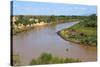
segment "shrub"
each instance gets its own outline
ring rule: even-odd
[[[63,58],[55,57],[50,54],[46,53],[44,53],[40,55],[41,56],[36,59],[32,59],[32,62],[31,60],[30,65],[43,64],[49,64],[62,63],[69,63],[76,62],[80,62],[80,60],[78,59],[66,58],[65,59]]]

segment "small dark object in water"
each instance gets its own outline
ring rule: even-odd
[[[68,51],[68,48],[65,50]]]

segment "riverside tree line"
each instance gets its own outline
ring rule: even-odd
[[[15,16],[11,16],[12,20],[12,24],[13,34],[19,33],[19,32],[23,31],[28,30],[34,27],[34,24],[40,23],[51,24],[55,24],[62,23],[66,22],[77,21],[84,16],[62,16],[64,15],[58,16],[53,15],[49,16],[43,16],[39,15],[41,16],[37,16],[23,15],[17,15]]]

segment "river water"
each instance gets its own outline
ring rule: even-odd
[[[73,43],[68,41],[66,41],[63,39],[58,35],[57,34],[56,32],[64,28],[67,28],[77,23],[78,22],[69,22],[71,23],[66,23],[55,25],[51,25],[41,26],[35,27],[35,28],[28,31],[22,32],[18,34],[13,36],[13,53],[16,54],[20,55],[21,65],[29,65],[30,61],[34,58],[36,58],[42,54],[43,53],[51,53],[52,55],[65,58],[65,57],[72,58],[78,58],[82,61],[96,61],[97,59],[96,60],[97,56],[97,52],[96,47],[83,46],[78,44]],[[68,49],[68,51],[65,50]]]

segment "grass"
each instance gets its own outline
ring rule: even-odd
[[[78,59],[66,58],[59,58],[58,56],[54,56],[51,54],[47,53],[43,53],[36,59],[32,59],[29,64],[29,65],[33,65],[46,64],[51,64],[64,63],[69,63],[78,62],[82,62]],[[20,55],[16,54],[15,54],[11,57],[13,57],[12,61],[13,60],[12,64],[14,65],[12,66],[20,66],[21,64],[21,60]]]
[[[93,27],[85,27],[79,24],[75,24],[77,25],[73,26],[70,28],[68,29],[71,30],[72,29],[77,31],[79,33],[83,33],[90,36],[92,35],[96,35],[97,34],[96,31],[97,31],[95,26],[95,28]]]
[[[43,64],[51,64],[64,63],[69,63],[76,62],[80,62],[80,60],[78,59],[66,58],[60,58],[47,53],[45,53],[41,54],[37,59],[32,59],[32,62],[31,60],[30,65],[34,65]]]
[[[82,44],[92,46],[96,46],[97,44],[97,27],[86,27],[82,24],[81,23],[81,22],[67,29],[64,29],[58,32],[58,33],[63,39],[68,40],[72,42],[79,43],[77,44]]]

